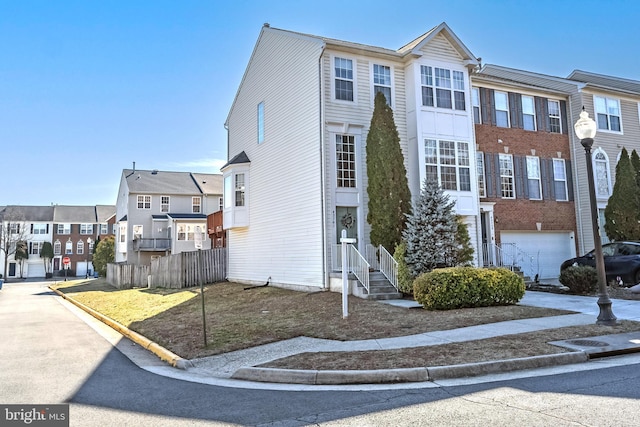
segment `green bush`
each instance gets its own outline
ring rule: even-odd
[[[597,272],[595,268],[590,266],[571,266],[562,271],[559,278],[561,284],[569,288],[570,293],[581,295],[592,294],[597,288]]]
[[[414,282],[414,297],[416,301],[422,304],[424,308],[432,310],[445,310],[449,309],[492,306],[515,304],[524,296],[525,288],[524,280],[516,274],[506,269],[492,269],[468,267],[454,267],[450,268],[437,269],[419,276]]]
[[[405,259],[406,251],[406,242],[402,241],[400,244],[396,245],[393,256],[398,264],[397,278],[398,280],[398,290],[405,294],[413,294],[413,281],[414,279],[410,272]]]

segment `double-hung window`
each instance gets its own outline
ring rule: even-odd
[[[200,213],[202,212],[202,208],[201,203],[202,205],[202,200],[200,196],[196,196],[192,197],[192,213]]]
[[[509,109],[508,98],[507,93],[495,91],[494,96],[496,116],[496,125],[499,127],[509,127]]]
[[[53,245],[53,251],[55,256],[61,255],[61,242],[58,240],[56,240]]]
[[[534,98],[531,96],[522,95],[521,99],[522,101],[523,127],[525,130],[536,131],[535,113],[535,109]]]
[[[433,76],[433,67],[421,65],[421,77],[422,99],[422,105],[434,107],[434,99]]]
[[[84,253],[84,244],[83,240],[79,240],[77,243],[76,254],[81,255],[85,254]]]
[[[593,153],[593,164],[596,194],[600,198],[608,198],[611,194],[609,162],[608,156],[601,150],[599,149]]]
[[[151,209],[151,196],[149,195],[138,195],[137,198],[137,209]]]
[[[245,177],[244,173],[239,173],[235,175],[234,189],[235,193],[235,206],[240,207],[245,205]]]
[[[509,154],[499,154],[500,182],[501,180],[501,197],[511,199],[515,198],[514,177],[513,156]]]
[[[391,67],[377,64],[373,64],[374,95],[380,92],[384,94],[386,101],[389,106],[392,106],[391,97]]]
[[[549,127],[549,131],[553,133],[562,133],[561,122],[560,102],[555,100],[548,100],[548,111]]]
[[[60,223],[62,224],[57,224],[57,234],[70,234],[71,232],[71,224],[65,223]]]
[[[47,234],[47,228],[48,230],[47,224],[32,224],[31,228],[31,234]]]
[[[620,105],[618,100],[599,96],[594,96],[595,109],[598,129],[619,132],[621,132]]]
[[[161,212],[166,213],[168,213],[170,210],[170,196],[161,196]]]
[[[93,234],[93,224],[88,224],[84,223],[86,224],[80,224],[80,234],[86,235],[90,235]]]
[[[30,242],[29,245],[30,245],[29,252],[30,255],[39,255],[43,246],[43,243],[45,242]]]
[[[435,68],[436,101],[437,107],[441,108],[445,108],[452,109],[451,88],[451,71],[447,69]]]
[[[426,180],[438,182],[443,190],[462,191],[471,191],[470,174],[469,143],[465,142],[460,142],[429,139],[425,139],[425,164]]]
[[[334,60],[334,71],[335,75],[334,86],[335,84],[334,95],[336,100],[354,101],[354,84],[353,61],[350,59],[335,57]]]
[[[346,188],[356,188],[356,171],[355,148],[355,137],[352,135],[336,135],[336,165],[337,187]]]
[[[536,200],[541,200],[542,196],[541,179],[539,158],[534,156],[526,156],[527,176],[527,183],[528,187],[529,199]]]
[[[104,235],[108,234],[109,226],[109,224],[103,224],[105,223],[101,224],[100,225],[100,235]]]
[[[68,255],[73,254],[73,244],[71,240],[68,240],[65,245],[65,254]]]
[[[568,199],[567,178],[566,173],[565,160],[563,159],[553,158],[553,171],[554,187],[555,199],[559,201],[567,201]]]

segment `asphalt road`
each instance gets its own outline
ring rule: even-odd
[[[637,411],[640,394],[640,356],[624,356],[602,363],[602,369],[548,375],[549,370],[540,370],[538,376],[487,381],[451,381],[439,386],[360,390],[338,389],[325,391],[267,390],[236,388],[202,384],[168,378],[141,369],[70,308],[68,304],[48,290],[44,282],[7,283],[0,294],[0,403],[46,404],[70,403],[70,426],[134,426],[260,425],[281,426],[316,425],[333,426],[475,425],[640,426]],[[120,340],[118,347],[133,345],[126,340]],[[158,362],[145,353],[139,355]],[[128,348],[134,352],[145,352],[140,349]]]

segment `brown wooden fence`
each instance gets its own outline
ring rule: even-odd
[[[119,288],[144,287],[183,288],[196,286],[201,283],[213,283],[226,279],[227,252],[226,248],[215,248],[215,249],[187,252],[158,258],[151,261],[151,266],[141,266],[126,264],[108,264],[107,269],[107,282]]]

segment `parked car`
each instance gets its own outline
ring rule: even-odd
[[[630,286],[640,283],[640,242],[634,241],[624,241],[605,244],[602,248],[604,258],[606,278],[608,282],[617,280],[618,276],[623,281],[625,285]],[[560,268],[561,272],[568,267],[576,265],[588,265],[595,268],[595,250],[592,251],[580,257],[570,259],[563,262]]]

